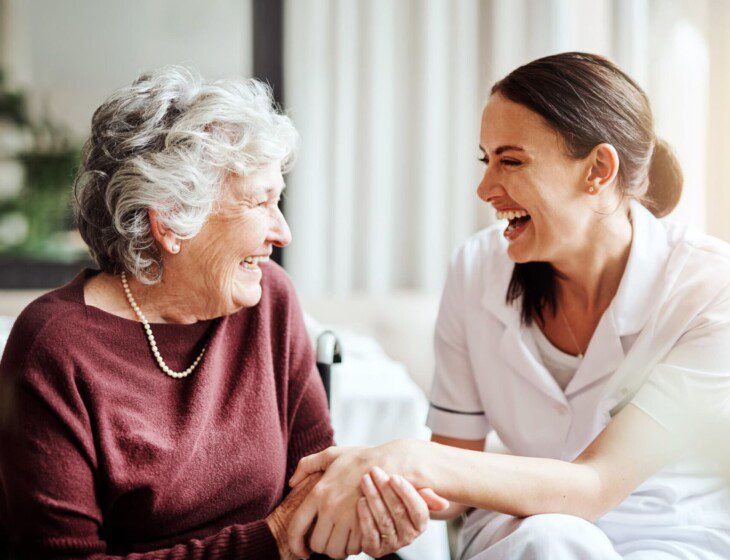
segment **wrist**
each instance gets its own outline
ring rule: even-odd
[[[431,465],[432,459],[431,442],[413,439],[404,439],[391,442],[384,446],[384,459],[381,466],[388,472],[401,475],[417,488],[431,487],[432,473]]]
[[[282,522],[275,513],[265,519],[275,541],[276,541],[280,556],[282,559],[288,557],[288,546],[286,536],[286,532]]]
[[[438,470],[433,466],[437,460],[437,455],[439,451],[436,445],[431,442],[423,441],[417,441],[417,445],[413,455],[414,460],[411,461],[409,479],[416,488],[430,488],[435,491],[437,487],[438,483],[436,475]]]

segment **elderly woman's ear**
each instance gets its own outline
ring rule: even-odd
[[[177,235],[163,224],[160,220],[159,213],[153,209],[148,210],[150,227],[153,236],[159,245],[162,251],[174,254],[180,253],[180,241]]]

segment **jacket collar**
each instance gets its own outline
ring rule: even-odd
[[[484,273],[484,292],[480,303],[506,326],[499,348],[500,353],[507,363],[513,364],[519,373],[535,384],[551,397],[562,402],[569,396],[590,388],[601,379],[614,371],[625,357],[620,337],[638,333],[646,323],[654,306],[658,304],[655,292],[663,277],[670,250],[664,226],[639,202],[632,200],[630,204],[630,215],[632,222],[632,239],[629,258],[615,297],[601,319],[580,367],[564,392],[557,385],[552,377],[539,361],[531,335],[521,324],[519,300],[507,305],[506,295],[514,266],[507,253],[507,242],[500,235],[500,245]]]
[[[613,313],[619,337],[637,333],[644,327],[652,310],[658,303],[656,295],[665,273],[671,250],[663,224],[642,205],[633,199],[630,203],[630,211],[633,227],[632,243],[629,258],[617,292],[609,308]]]

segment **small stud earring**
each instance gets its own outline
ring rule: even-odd
[[[597,191],[596,187],[592,185],[591,185],[588,190],[589,193],[591,194],[595,194]]]
[[[172,252],[175,253],[179,252],[180,247],[179,244],[176,244],[172,246]]]

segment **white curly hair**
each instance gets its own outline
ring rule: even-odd
[[[244,176],[273,161],[280,161],[284,173],[293,165],[299,145],[299,136],[290,119],[275,104],[270,87],[255,79],[235,78],[206,82],[186,67],[168,66],[142,75],[131,84],[118,90],[97,109],[92,118],[91,134],[83,149],[81,166],[74,182],[74,212],[79,230],[99,268],[114,275],[126,271],[148,285],[159,282],[164,268],[162,256],[151,233],[148,212],[152,208],[158,212],[162,224],[182,239],[194,238],[214,210],[226,175],[232,173]]]

